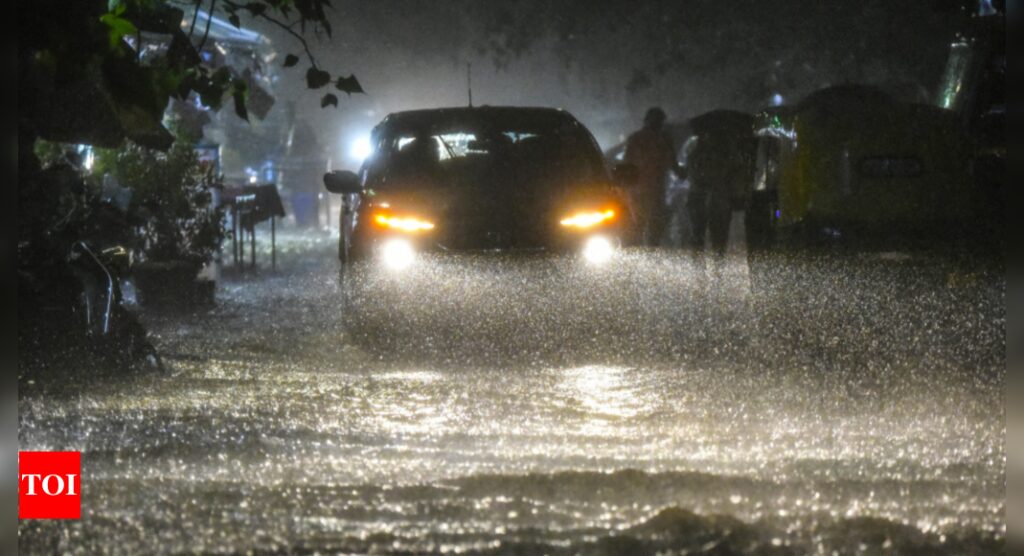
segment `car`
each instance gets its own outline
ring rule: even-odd
[[[618,248],[629,243],[632,221],[624,190],[635,180],[636,168],[622,163],[610,169],[591,133],[569,113],[561,109],[482,106],[405,111],[387,115],[371,133],[372,152],[358,172],[333,171],[323,177],[328,192],[344,195],[338,256],[344,266],[360,263],[411,272],[421,256],[474,251],[577,253],[592,264],[608,263]]]

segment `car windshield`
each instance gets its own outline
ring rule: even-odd
[[[510,127],[462,126],[449,128],[425,127],[418,129],[408,129],[382,134],[376,148],[376,154],[370,164],[370,181],[379,187],[407,185],[413,182],[423,185],[478,185],[499,182],[508,186],[535,186],[591,182],[603,178],[604,167],[598,151],[589,137],[575,129],[561,130],[557,128],[535,129]]]

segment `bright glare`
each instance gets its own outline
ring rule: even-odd
[[[381,252],[383,262],[388,267],[395,270],[401,270],[410,266],[414,260],[415,254],[413,247],[408,241],[400,239],[392,239],[384,243]]]
[[[615,211],[608,209],[603,211],[583,212],[574,214],[571,216],[560,221],[560,225],[568,227],[589,228],[606,221],[611,220],[615,215]]]
[[[369,137],[360,137],[353,142],[350,148],[350,156],[358,161],[362,161],[372,154],[373,150]]]
[[[599,433],[602,428],[607,435],[609,425],[614,425],[616,420],[633,417],[642,409],[642,400],[636,396],[635,383],[629,380],[629,368],[603,365],[591,365],[564,370],[562,384],[567,394],[579,401],[582,407],[588,411],[588,421],[584,426],[588,432]]]
[[[415,232],[431,230],[435,227],[433,223],[413,217],[402,217],[392,216],[385,214],[377,214],[374,219],[377,224],[385,228],[394,229],[406,232]]]
[[[588,239],[583,249],[583,255],[586,260],[593,264],[601,264],[607,262],[612,257],[613,251],[613,246],[609,240],[600,236],[596,236]]]

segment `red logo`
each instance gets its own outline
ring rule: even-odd
[[[19,452],[19,519],[80,519],[80,500],[81,489],[80,472],[80,452]]]

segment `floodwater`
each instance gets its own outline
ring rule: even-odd
[[[486,257],[420,262],[403,275],[359,274],[363,285],[342,296],[331,238],[314,238],[282,255],[279,273],[221,280],[218,307],[201,313],[144,314],[170,374],[80,380],[74,388],[50,395],[22,383],[19,430],[22,450],[80,450],[83,454],[82,521],[20,521],[20,547],[24,553],[178,553],[182,552],[620,554],[771,554],[988,553],[1004,549],[1006,461],[1004,445],[1005,321],[1002,276],[893,255],[834,263],[773,262],[778,290],[752,290],[745,259],[732,256],[723,267],[703,270],[678,252],[629,252],[602,269],[586,268],[580,261]]]

